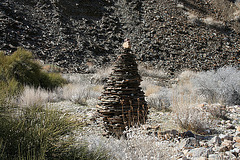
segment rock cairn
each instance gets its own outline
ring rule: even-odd
[[[106,84],[104,88],[104,92],[100,98],[101,102],[98,106],[98,111],[104,122],[104,125],[108,135],[121,136],[123,132],[126,127],[130,127],[135,125],[139,125],[146,122],[147,117],[148,109],[144,94],[140,86],[141,78],[138,72],[137,64],[135,61],[135,55],[132,54],[130,49],[124,49],[123,53],[119,56],[114,66],[113,71],[108,79]]]

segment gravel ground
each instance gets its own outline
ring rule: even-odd
[[[160,159],[186,159],[190,160],[201,159],[211,160],[220,159],[238,159],[240,152],[240,123],[239,110],[240,106],[228,106],[226,109],[229,120],[219,120],[216,129],[218,129],[218,134],[202,135],[195,134],[189,131],[184,133],[176,124],[173,119],[174,114],[171,112],[163,112],[150,109],[149,118],[145,125],[138,129],[131,129],[126,132],[128,138],[119,140],[111,137],[107,139],[100,134],[104,132],[102,128],[101,121],[96,120],[96,107],[91,107],[78,105],[68,101],[63,102],[53,103],[49,106],[55,107],[64,112],[68,112],[81,121],[85,122],[86,125],[80,133],[76,133],[79,141],[83,140],[88,142],[91,149],[98,149],[106,150],[117,159],[128,159],[132,157],[134,159]],[[127,152],[124,148],[127,147]]]

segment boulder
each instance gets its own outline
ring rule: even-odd
[[[207,158],[208,156],[212,151],[211,149],[203,147],[199,147],[201,148],[196,148],[192,149],[188,152],[188,156],[193,157],[203,157]]]
[[[181,140],[179,144],[179,148],[182,149],[192,149],[196,147],[199,147],[200,146],[199,142],[196,138],[190,137],[191,138],[186,138]]]
[[[219,136],[214,136],[209,142],[208,140],[208,145],[211,146],[220,146],[222,142]]]

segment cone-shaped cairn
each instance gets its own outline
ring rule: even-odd
[[[145,122],[147,118],[148,109],[144,94],[140,86],[141,78],[138,72],[137,64],[135,61],[135,55],[131,54],[129,49],[125,49],[123,53],[118,58],[114,67],[113,71],[108,79],[106,84],[104,88],[104,92],[100,98],[101,102],[98,106],[98,111],[103,119],[105,128],[108,133],[117,136],[121,136],[126,126],[130,127],[136,125],[138,125]]]

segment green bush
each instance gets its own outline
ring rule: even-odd
[[[0,113],[3,110],[5,110],[9,104],[9,101],[15,97],[18,93],[22,91],[22,87],[15,79],[11,79],[11,80],[6,81],[8,82],[2,81],[0,79]]]
[[[10,56],[7,56],[0,52],[0,159],[3,160],[46,160],[51,160],[60,159],[64,160],[97,159],[106,159],[105,153],[100,152],[90,151],[86,143],[80,144],[76,144],[74,132],[79,129],[84,124],[80,123],[67,113],[62,113],[58,111],[48,109],[42,106],[27,106],[23,108],[13,105],[15,104],[10,101],[21,92],[24,85],[28,85],[36,87],[42,87],[46,89],[53,89],[67,82],[58,74],[54,73],[47,73],[42,71],[41,66],[33,61],[32,53],[20,48]]]
[[[0,159],[6,160],[17,159],[39,159],[43,160],[46,159],[50,160],[57,159],[69,160],[74,159],[106,159],[104,153],[89,151],[87,143],[81,144],[76,145],[74,137],[74,131],[80,128],[83,124],[77,121],[78,120],[73,120],[71,116],[67,114],[63,114],[58,111],[54,110],[46,109],[40,106],[33,106],[31,107],[22,109],[18,115],[14,115],[14,117],[3,115],[0,116]]]
[[[21,48],[19,48],[10,56],[6,56],[2,53],[0,53],[0,59],[1,57],[0,66],[1,67],[0,74],[0,81],[6,82],[10,80],[10,79],[14,79],[18,82],[23,85],[28,85],[36,87],[41,87],[45,89],[53,89],[66,83],[66,80],[61,77],[60,74],[54,73],[48,73],[43,71],[40,65],[33,60],[33,56],[31,52],[28,51]]]
[[[41,73],[41,66],[34,62],[32,58],[32,53],[23,49],[19,48],[18,50],[14,52],[11,56],[7,57],[8,68],[7,69],[9,75],[17,80],[19,83],[29,85],[39,86],[40,84],[39,80]]]
[[[39,85],[43,88],[52,90],[53,89],[57,87],[62,86],[62,85],[67,83],[68,82],[64,79],[63,79],[61,75],[57,73],[51,73],[41,72],[40,84],[42,85]]]

